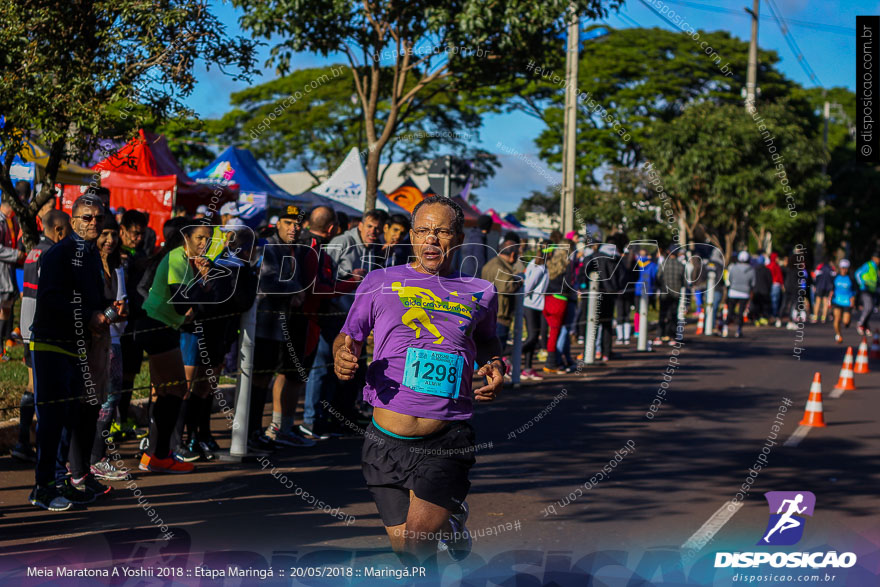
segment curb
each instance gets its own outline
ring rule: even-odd
[[[19,425],[19,418],[15,418],[0,422],[0,455],[6,455],[18,441]],[[149,422],[148,411],[149,398],[133,399],[129,409],[129,414],[138,427],[147,427]],[[221,398],[226,406],[233,406],[236,390],[235,384],[222,384],[217,386],[217,392],[213,394],[214,399],[212,407],[212,414],[222,411],[219,403]],[[35,435],[36,427],[34,421],[31,425],[31,441],[35,443]]]

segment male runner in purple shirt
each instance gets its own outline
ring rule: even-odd
[[[465,498],[470,487],[468,473],[474,462],[474,431],[467,421],[472,415],[474,401],[492,401],[502,387],[505,368],[500,358],[501,347],[496,334],[497,292],[491,282],[450,271],[451,252],[462,243],[464,218],[460,207],[448,198],[431,195],[413,209],[411,235],[416,261],[372,272],[362,281],[344,327],[333,344],[335,374],[342,380],[350,380],[358,368],[357,357],[371,330],[374,335],[373,360],[368,369],[363,398],[374,407],[373,421],[366,430],[362,458],[363,471],[394,551],[428,555],[439,547],[459,561],[469,554],[471,541],[464,526],[468,512]]]

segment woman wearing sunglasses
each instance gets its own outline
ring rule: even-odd
[[[169,250],[159,261],[148,295],[143,305],[146,316],[138,321],[134,338],[144,347],[149,359],[151,381],[157,392],[151,420],[149,448],[142,456],[139,468],[144,471],[178,473],[187,473],[193,471],[194,465],[174,458],[170,444],[187,386],[180,344],[180,328],[193,317],[192,305],[211,300],[211,283],[206,280],[212,264],[204,255],[210,243],[212,234],[210,225],[187,225],[181,229],[184,239],[183,245]]]

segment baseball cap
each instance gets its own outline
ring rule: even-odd
[[[293,205],[288,205],[282,212],[282,213],[278,215],[278,219],[292,219],[296,220],[301,219],[301,210],[299,206]]]
[[[208,211],[208,207],[205,205],[199,205],[196,209],[196,213],[201,214],[207,215]]]
[[[238,216],[240,213],[236,202],[226,202],[221,206],[220,211],[220,215],[225,215]]]
[[[848,268],[852,265],[848,259],[842,259],[839,263],[839,267],[842,268]]]
[[[740,262],[748,262],[750,258],[749,253],[746,251],[740,251],[738,255],[737,260]]]

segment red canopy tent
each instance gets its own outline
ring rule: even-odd
[[[114,154],[92,166],[101,172],[101,186],[109,189],[111,206],[138,210],[149,213],[149,226],[157,233],[157,245],[163,242],[163,225],[171,216],[172,208],[176,205],[182,206],[193,214],[199,205],[210,205],[216,212],[224,202],[237,200],[238,185],[210,186],[197,183],[190,178],[176,160],[163,136],[140,130],[138,135]],[[73,201],[83,190],[78,188],[68,189],[64,191],[63,208],[69,212]]]

